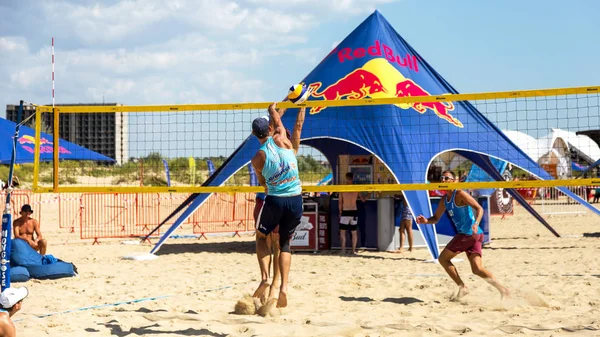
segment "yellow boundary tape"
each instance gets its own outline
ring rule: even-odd
[[[571,186],[600,186],[600,178],[593,178],[591,179],[546,180],[507,181],[491,182],[476,182],[447,184],[441,183],[399,184],[381,184],[347,185],[303,186],[303,192],[389,192],[411,190],[443,190],[464,189],[513,188],[531,188],[548,187]],[[183,186],[179,187],[143,187],[143,188],[132,186],[115,187],[105,186],[59,186],[57,192],[51,187],[45,187],[41,186],[33,191],[39,193],[67,192],[84,193],[164,193],[173,193],[177,192],[190,193],[237,193],[235,192],[253,193],[264,192],[263,187],[251,186],[191,186],[187,187]]]
[[[320,100],[308,101],[302,104],[294,104],[290,102],[284,102],[278,103],[278,107],[284,108],[307,107],[320,107],[378,105],[385,105],[421,102],[482,100],[505,99],[517,99],[533,97],[548,96],[600,94],[600,86],[589,86],[587,87],[580,87],[500,92],[492,92],[428,96],[351,100]],[[202,110],[237,110],[266,109],[272,102],[260,102],[256,103],[207,104],[169,105],[117,106],[60,106],[56,107],[59,113],[103,113],[126,112],[170,112]],[[41,112],[52,112],[52,106],[37,106],[36,109]]]

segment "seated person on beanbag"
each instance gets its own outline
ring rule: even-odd
[[[46,255],[47,241],[42,236],[39,223],[34,219],[30,217],[33,211],[30,205],[26,204],[21,207],[20,217],[14,221],[13,226],[14,238],[19,238],[24,240],[34,249],[42,255]],[[36,237],[34,239],[34,233]]]

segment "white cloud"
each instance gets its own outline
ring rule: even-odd
[[[323,10],[327,10],[333,12],[349,14],[358,14],[370,12],[376,9],[377,5],[390,3],[398,0],[288,0],[284,1],[278,0],[249,0],[254,4],[288,8],[290,7],[301,8],[298,10],[316,12],[320,15],[326,15],[330,13],[324,13]]]
[[[26,39],[22,37],[0,37],[0,57],[7,57],[8,54],[24,54],[28,53],[28,47]]]
[[[277,1],[271,0],[255,0],[244,2],[228,0],[128,0],[94,3],[59,0],[50,2],[33,3],[25,2],[7,9],[17,12],[38,12],[37,26],[24,30],[20,36],[0,36],[0,91],[4,93],[0,105],[11,104],[21,99],[47,105],[51,99],[51,61],[50,36],[56,37],[56,103],[91,102],[118,102],[126,104],[214,103],[228,101],[261,101],[280,86],[264,78],[264,70],[271,71],[274,62],[309,68],[317,63],[328,51],[306,46],[310,37],[328,18],[322,14],[332,12],[340,18],[390,0]]]
[[[27,89],[36,83],[45,76],[51,76],[51,73],[43,67],[39,66],[35,67],[27,68],[12,73],[10,76],[10,83],[21,89]]]

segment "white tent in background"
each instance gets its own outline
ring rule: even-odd
[[[539,145],[537,140],[533,137],[525,133],[519,131],[509,130],[502,130],[503,133],[514,143],[520,148],[530,157],[536,162],[540,157]]]
[[[558,178],[569,178],[571,175],[571,165],[570,152],[573,151],[577,152],[579,156],[590,164],[600,159],[600,147],[590,137],[583,135],[577,135],[576,133],[559,129],[551,129],[550,133],[538,139],[522,132],[511,130],[502,130],[504,134],[528,155],[540,165],[555,165]]]
[[[569,151],[572,150],[578,153],[579,157],[591,164],[600,159],[600,147],[589,136],[583,135],[578,135],[574,132],[558,129],[551,129],[551,132],[543,137],[539,138],[539,143],[540,149],[544,149],[542,155],[549,153],[553,149],[562,149],[566,149],[565,155],[569,157]]]
[[[455,153],[455,152],[450,151],[439,154],[431,163],[439,166],[444,170],[451,169],[449,170],[454,170],[463,163],[467,161],[467,159]]]

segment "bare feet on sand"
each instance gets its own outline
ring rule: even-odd
[[[279,295],[277,302],[277,308],[282,308],[287,307],[287,296],[286,292],[280,290]]]
[[[259,315],[263,317],[270,316],[277,316],[278,312],[274,310],[275,308],[277,299],[273,298],[270,298],[265,304],[258,308],[257,313]]]
[[[270,287],[269,291],[268,300],[275,298],[276,290],[280,287],[274,284],[271,284]]]
[[[404,254],[405,252],[403,248],[400,248],[400,249],[392,251],[390,252],[394,253],[399,254]],[[411,248],[410,248],[408,249],[408,253],[410,253],[414,250]]]
[[[460,287],[459,288],[458,293],[452,297],[451,296],[451,301],[458,301],[467,295],[468,295],[469,292],[466,286],[462,286]]]
[[[509,288],[507,288],[503,286],[499,285],[499,287],[497,288],[501,295],[501,299],[506,299],[510,297],[510,293],[508,289]]]
[[[487,282],[494,287],[499,291],[501,295],[501,299],[504,299],[510,297],[510,293],[508,289],[500,284],[499,282],[494,279],[488,278],[490,279],[486,279]]]
[[[259,286],[256,290],[252,296],[254,298],[259,298],[262,304],[266,302],[265,293],[266,291],[269,287],[270,286],[268,282],[262,280]]]

